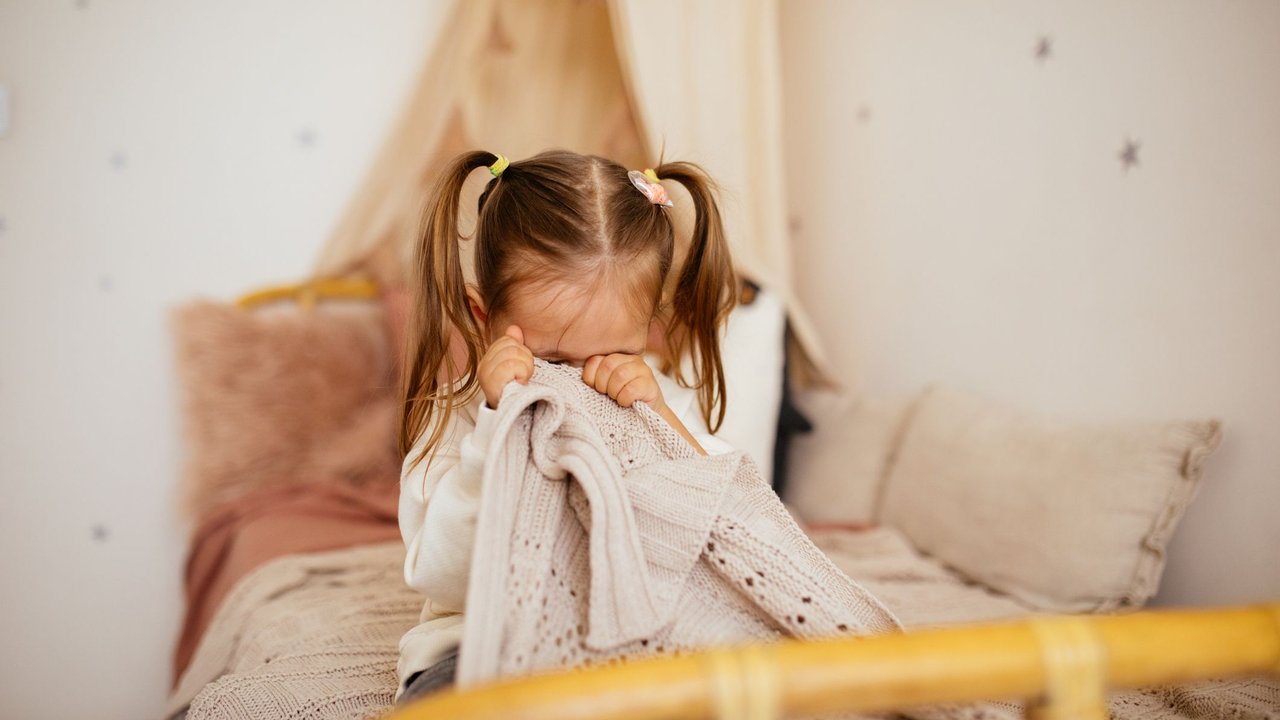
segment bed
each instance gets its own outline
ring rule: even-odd
[[[404,550],[396,524],[399,463],[391,438],[397,415],[393,388],[404,297],[366,278],[345,278],[251,292],[234,305],[200,300],[174,310],[188,439],[183,511],[193,524],[186,579],[187,613],[174,652],[174,683],[164,718],[373,718],[393,710],[399,638],[418,621],[424,598],[402,581]],[[783,499],[811,540],[844,571],[888,605],[918,638],[983,625],[997,638],[1003,632],[1059,633],[1059,620],[1133,621],[1132,631],[1158,638],[1142,609],[1158,587],[1165,547],[1200,479],[1202,462],[1221,440],[1218,420],[1080,425],[1038,419],[953,389],[934,386],[900,403],[838,402],[806,408],[819,429],[791,443]],[[935,696],[931,705],[860,706],[835,684],[810,690],[778,689],[779,656],[769,655],[770,673],[760,674],[760,648],[707,655],[708,687],[740,687],[686,706],[678,715],[645,714],[639,701],[622,714],[571,703],[540,710],[516,689],[489,688],[428,699],[396,716],[515,717],[493,702],[521,699],[528,717],[775,717],[785,708],[862,709],[918,718],[1019,717],[1027,694],[972,695],[973,685]],[[1208,643],[1197,656],[1228,659],[1202,666],[1183,664],[1162,676],[1184,682],[1119,691],[1093,703],[1115,718],[1280,718],[1280,609],[1275,605],[1169,620],[1169,638],[1180,628],[1231,627],[1225,650]],[[788,387],[758,381],[784,364],[782,356],[762,370],[756,358],[741,380],[774,403],[771,424],[788,402]],[[758,312],[738,324],[737,337],[783,345],[778,316]],[[788,448],[785,437],[744,426],[762,461]],[[581,672],[578,679],[597,690],[623,680]],[[997,648],[978,643],[998,676]],[[1067,651],[1064,667],[1092,667]],[[1033,702],[1027,713],[1054,716]],[[660,682],[640,697],[662,696]],[[851,650],[838,648],[830,667]]]

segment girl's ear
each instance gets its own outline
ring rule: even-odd
[[[465,292],[466,292],[469,308],[477,324],[482,336],[487,336],[487,314],[485,310],[484,303],[478,291],[474,286],[468,285]]]

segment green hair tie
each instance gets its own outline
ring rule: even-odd
[[[510,163],[507,157],[501,154],[497,154],[497,160],[488,168],[492,175],[496,178],[500,176]]]

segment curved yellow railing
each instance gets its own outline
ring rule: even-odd
[[[865,637],[750,645],[523,678],[436,694],[391,712],[385,720],[522,720],[759,719],[835,711],[877,712],[931,704],[1015,698],[1029,699],[1028,717],[1107,719],[1106,690],[1266,673],[1280,675],[1280,603],[1246,607],[1191,611],[1150,611],[1119,616],[1046,616],[1010,623],[967,626]]]
[[[237,306],[247,309],[279,300],[295,300],[303,309],[311,309],[318,300],[334,298],[349,299],[372,299],[378,296],[379,286],[374,280],[358,277],[346,277],[342,278],[319,278],[300,283],[270,286],[244,294],[237,299]]]

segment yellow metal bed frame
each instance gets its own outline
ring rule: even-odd
[[[634,661],[618,665],[551,673],[434,694],[390,713],[384,720],[691,720],[696,719],[761,720],[828,712],[881,712],[934,704],[1001,699],[1027,699],[1027,717],[1039,720],[1107,720],[1107,691],[1254,674],[1280,675],[1280,603],[1246,607],[1192,611],[1148,611],[1119,616],[1044,616],[1018,622],[965,626],[855,638],[782,642],[706,650],[699,653]]]

